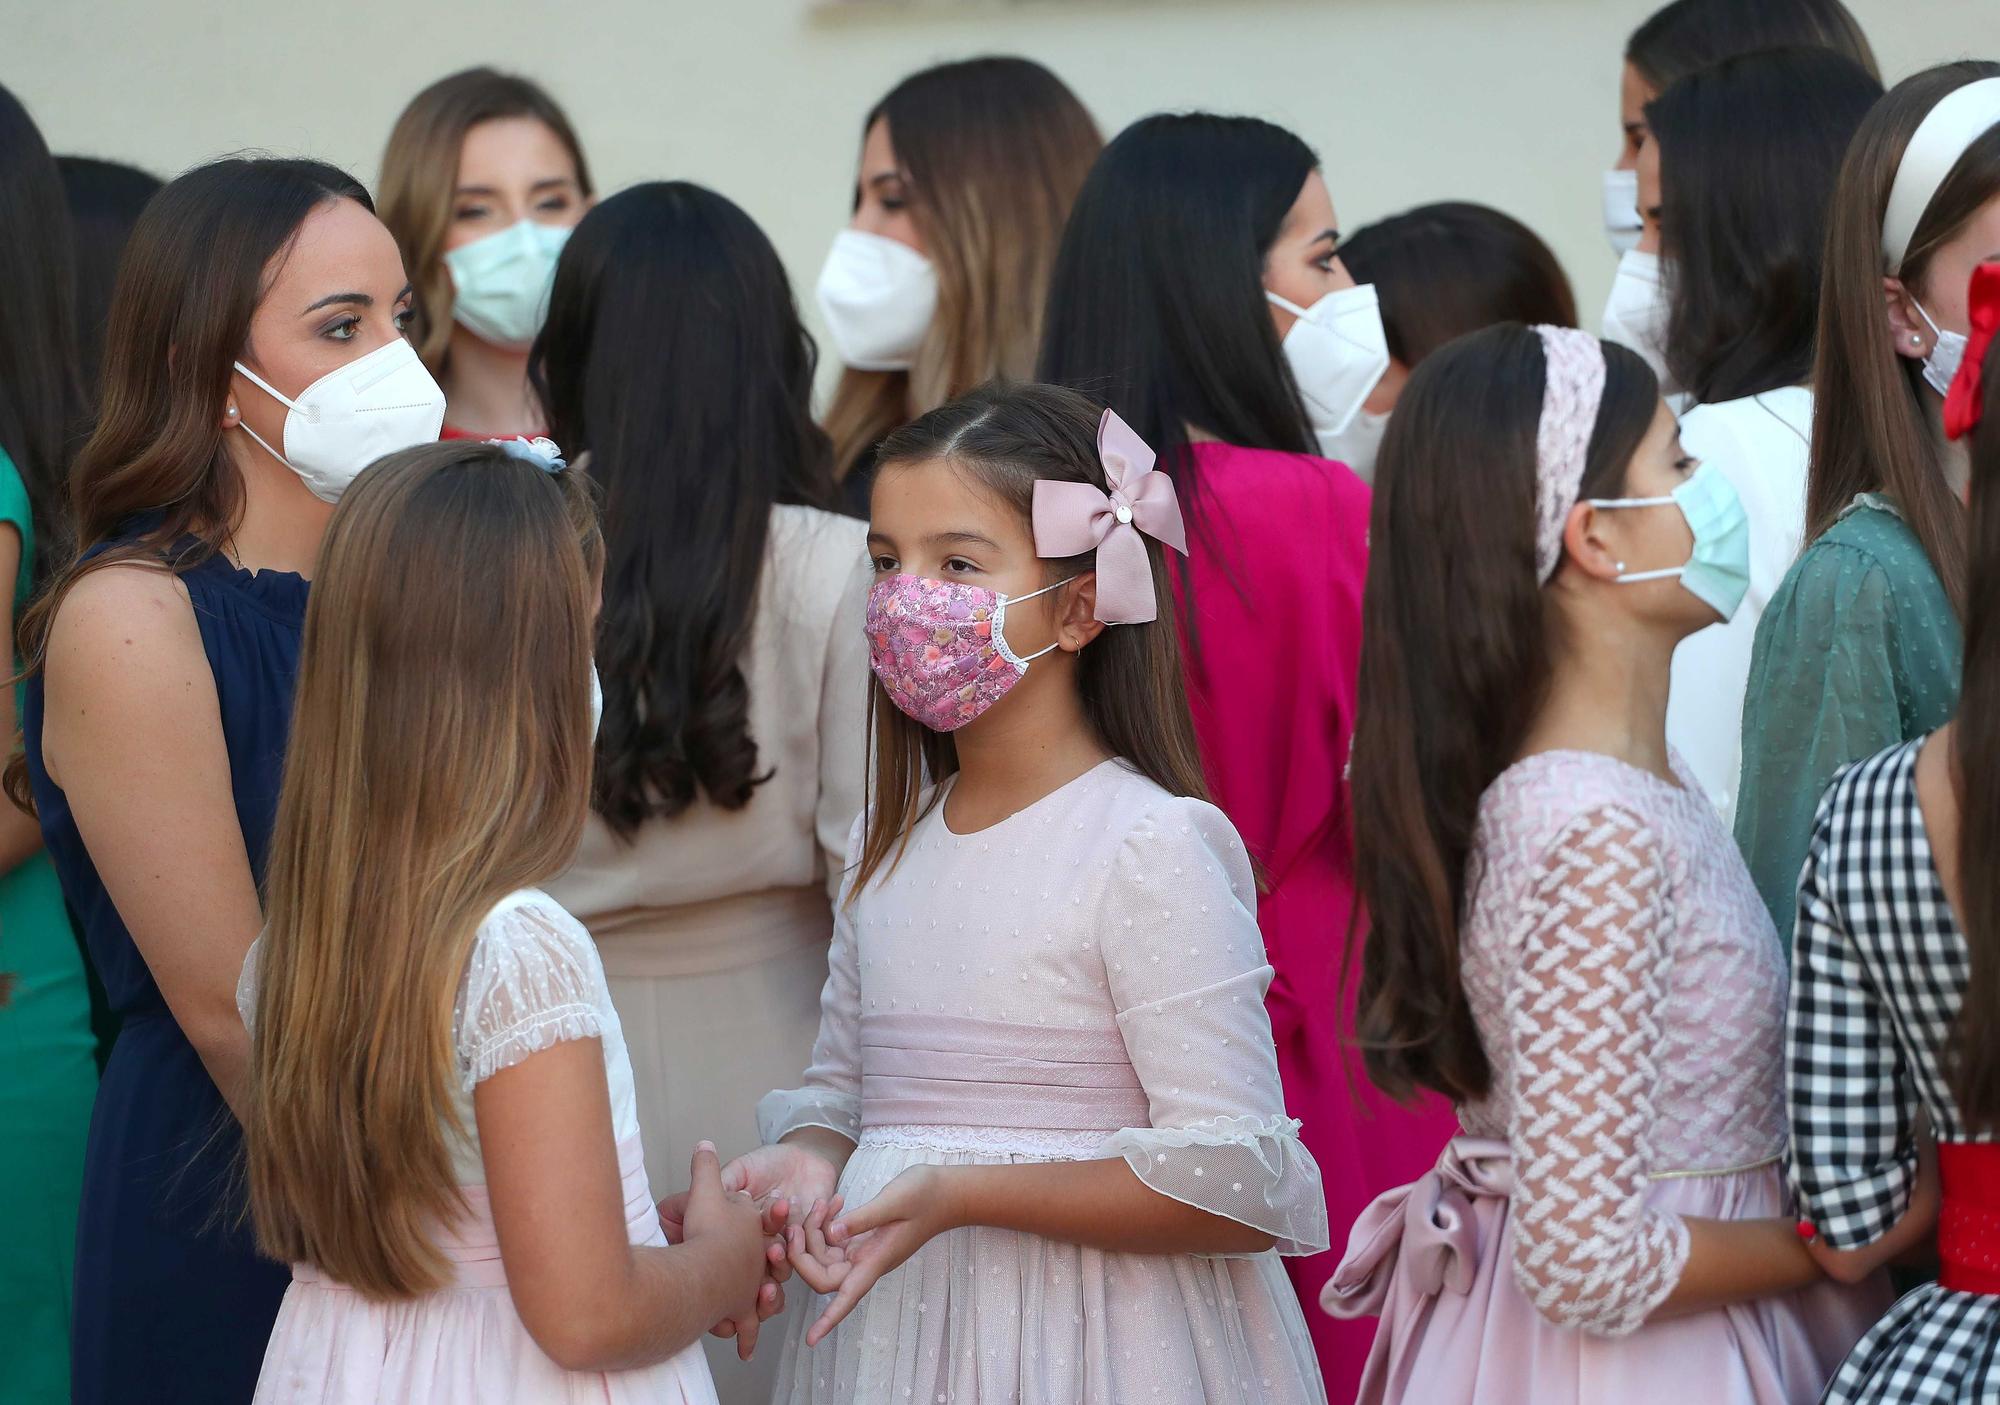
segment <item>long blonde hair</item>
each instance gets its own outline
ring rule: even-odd
[[[454,286],[443,258],[455,197],[460,156],[466,134],[480,122],[509,117],[531,117],[545,124],[569,152],[583,196],[594,194],[584,152],[565,113],[549,94],[531,80],[477,66],[448,76],[422,90],[399,115],[385,150],[378,187],[380,216],[396,239],[415,292],[410,338],[434,375],[443,371],[453,324]]]
[[[899,164],[909,175],[911,211],[937,273],[938,297],[932,324],[909,372],[844,371],[824,419],[834,446],[836,475],[844,479],[890,430],[993,378],[1030,379],[1039,345],[1042,311],[1065,219],[1103,140],[1087,110],[1061,80],[1039,63],[1016,57],[986,57],[936,66],[903,79],[866,117],[863,137],[879,118],[888,124]]]
[[[245,1134],[252,1215],[261,1251],[282,1262],[309,1262],[372,1300],[412,1297],[447,1282],[445,1261],[429,1235],[461,1211],[447,1136],[456,1129],[453,1006],[479,922],[503,896],[556,875],[572,856],[587,815],[591,749],[589,706],[593,601],[603,557],[594,514],[575,473],[553,476],[488,444],[444,443],[393,454],[363,473],[331,519],[307,612],[294,718],[269,860],[266,929],[260,940]]]

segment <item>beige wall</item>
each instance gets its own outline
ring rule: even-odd
[[[1556,248],[1593,320],[1613,265],[1600,231],[1599,172],[1614,158],[1616,85],[1622,40],[1656,0],[922,0],[915,5],[861,4],[836,15],[802,0],[351,0],[336,4],[274,0],[0,0],[0,79],[26,101],[55,149],[130,160],[167,174],[216,154],[252,147],[328,158],[372,183],[383,140],[400,105],[427,80],[477,61],[513,68],[544,82],[570,110],[606,191],[649,177],[693,178],[732,196],[766,227],[790,266],[804,303],[830,235],[845,217],[861,115],[901,74],[935,60],[1011,51],[1043,60],[1073,85],[1108,133],[1152,110],[1198,107],[1263,115],[1295,129],[1320,149],[1341,220],[1348,228],[1427,200],[1454,197],[1490,202],[1528,221]],[[1875,42],[1890,81],[1943,57],[2000,55],[2000,4],[1993,0],[1848,0]]]

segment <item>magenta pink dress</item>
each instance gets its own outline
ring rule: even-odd
[[[1257,915],[1275,978],[1267,998],[1287,1109],[1303,1122],[1303,1140],[1320,1167],[1335,1244],[1379,1192],[1427,1172],[1458,1127],[1442,1099],[1408,1110],[1377,1094],[1342,1043],[1352,1024],[1352,992],[1339,983],[1354,885],[1345,769],[1354,722],[1371,492],[1344,466],[1315,457],[1203,443],[1192,446],[1199,481],[1181,490],[1191,518],[1189,569],[1197,628],[1186,638],[1191,706],[1213,796],[1263,867],[1267,883]],[[1285,1260],[1307,1312],[1331,1400],[1352,1400],[1374,1333],[1373,1322],[1339,1322],[1312,1309],[1340,1256],[1335,1252]]]

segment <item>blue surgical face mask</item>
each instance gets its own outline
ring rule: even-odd
[[[533,340],[545,316],[558,258],[572,231],[567,227],[546,225],[525,218],[509,228],[446,252],[443,257],[454,284],[453,318],[479,338],[497,346],[524,350]]]
[[[1591,499],[1589,505],[1601,509],[1626,509],[1676,505],[1684,515],[1694,539],[1692,555],[1684,566],[1618,574],[1618,583],[1634,583],[1678,577],[1683,587],[1710,607],[1726,622],[1736,614],[1750,584],[1750,537],[1748,517],[1732,484],[1718,469],[1704,463],[1668,496],[1609,500]]]

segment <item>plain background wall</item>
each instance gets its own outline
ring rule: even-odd
[[[212,156],[247,148],[324,157],[372,184],[387,131],[406,99],[434,77],[481,61],[524,73],[547,86],[571,114],[605,194],[644,178],[691,178],[740,202],[774,238],[812,322],[810,288],[830,237],[848,213],[862,116],[901,75],[933,62],[983,53],[1021,53],[1047,63],[1079,93],[1107,135],[1153,110],[1199,108],[1261,115],[1291,127],[1319,149],[1343,228],[1443,197],[1486,201],[1528,222],[1561,256],[1592,326],[1614,264],[1601,230],[1600,172],[1615,159],[1617,82],[1624,39],[1656,0],[920,0],[818,7],[806,0],[353,0],[220,5],[194,0],[0,0],[0,80],[24,100],[55,151],[129,160],[166,176]],[[2000,0],[1848,0],[1875,46],[1888,82],[1946,57],[2000,57]]]

